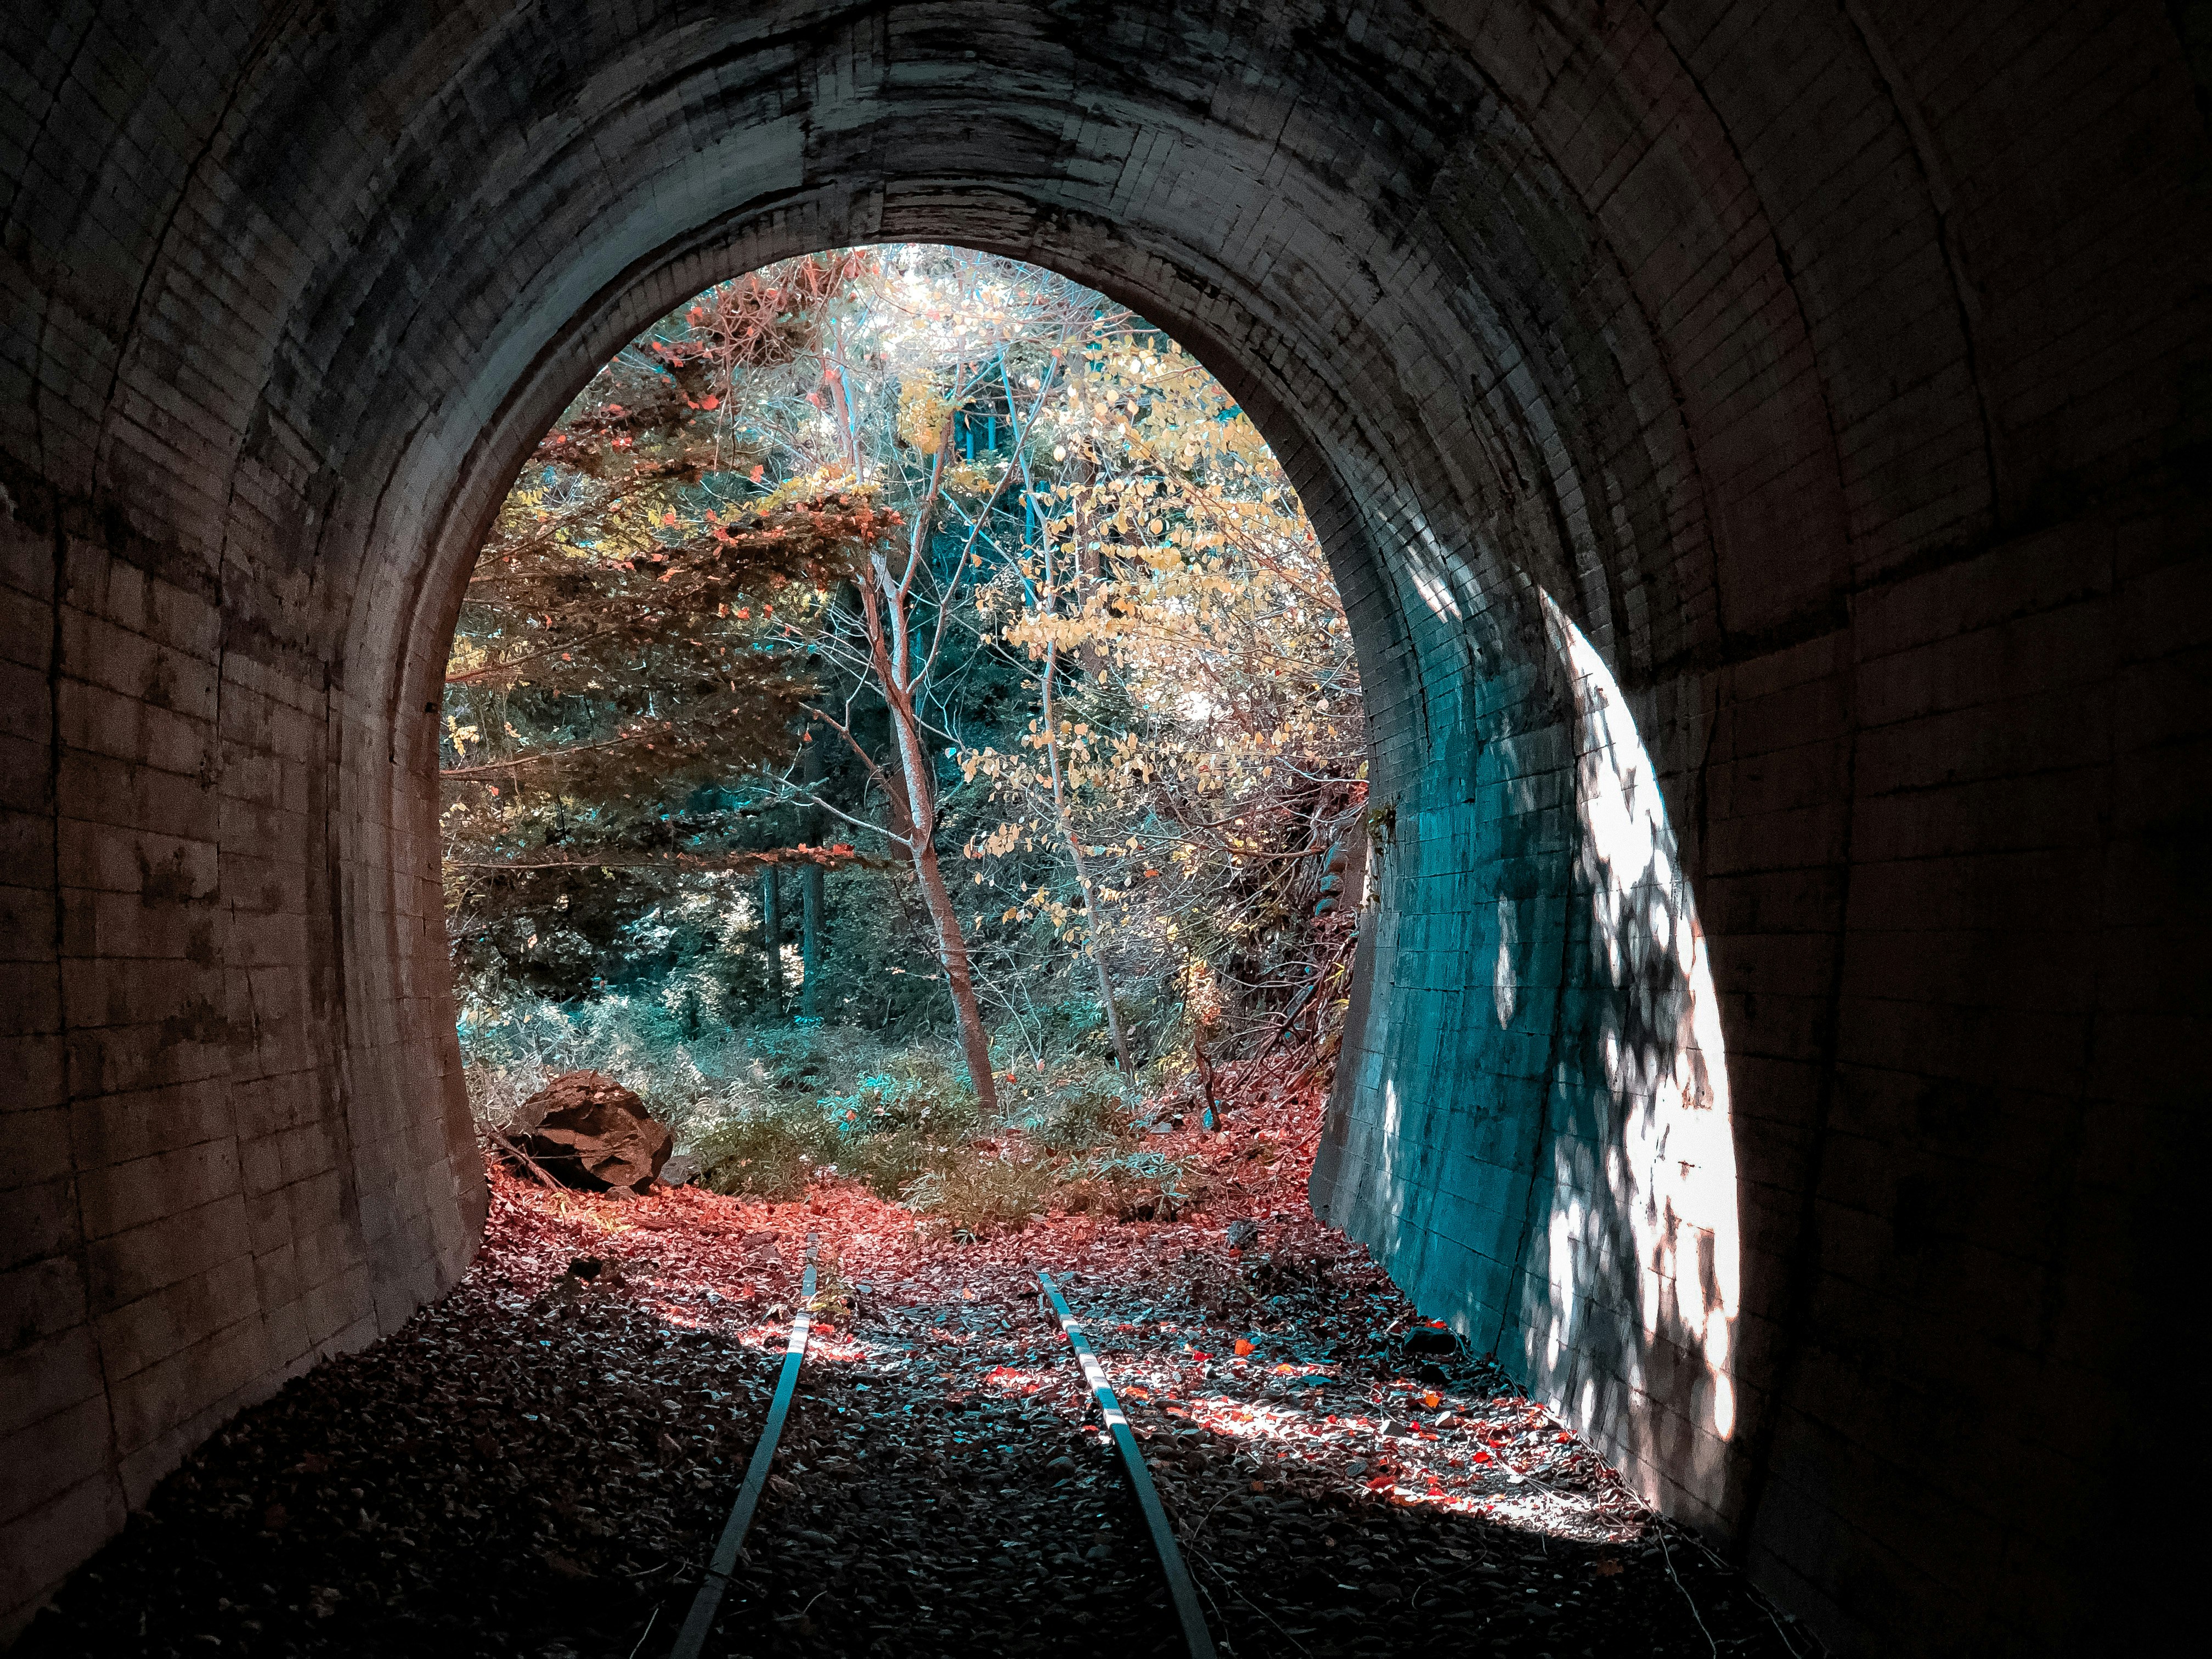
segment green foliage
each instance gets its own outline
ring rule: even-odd
[[[1124,1137],[1130,1133],[1133,1103],[1120,1074],[1095,1057],[1079,1054],[1056,1062],[1002,1091],[1006,1118],[1033,1145],[1049,1153],[1078,1153]]]
[[[927,1229],[966,1243],[1018,1231],[1047,1209],[1056,1183],[1053,1165],[1043,1158],[1016,1152],[958,1161],[945,1170],[927,1172],[912,1182],[902,1194],[906,1205],[921,1217]]]
[[[649,1111],[682,1136],[694,1125],[712,1117],[742,1078],[747,1058],[743,1046],[684,1006],[682,992],[699,981],[680,978],[663,984],[661,996],[611,995],[564,1005],[520,992],[490,1007],[465,1000],[459,1028],[466,1080],[476,1116],[496,1127],[504,1126],[520,1105],[553,1077],[571,1070],[599,1070],[636,1092]]]
[[[1076,1159],[1061,1172],[1061,1202],[1071,1211],[1099,1212],[1121,1219],[1170,1219],[1195,1203],[1202,1194],[1195,1184],[1191,1165],[1155,1151],[1123,1148]]]
[[[798,1199],[817,1179],[836,1150],[836,1133],[810,1103],[754,1108],[716,1121],[695,1134],[686,1149],[706,1170],[705,1183],[715,1191],[777,1200]]]
[[[443,738],[449,911],[471,1099],[495,1121],[553,1072],[589,1066],[635,1087],[722,1190],[787,1199],[832,1171],[904,1200],[950,1233],[981,1237],[1056,1203],[1129,1217],[1187,1207],[1189,1173],[1141,1147],[1142,1100],[1180,1087],[1196,1041],[1218,1059],[1270,1041],[1292,999],[1342,983],[1349,906],[1317,921],[1328,846],[1364,811],[1359,690],[1343,614],[1312,529],[1257,431],[1194,360],[1104,297],[994,257],[912,246],[788,262],[712,290],[624,349],[547,435],[507,500],[469,588],[451,664]],[[917,778],[895,754],[878,634],[896,606],[915,645],[913,705],[928,731]],[[997,1101],[987,1108],[948,1041],[955,1024],[944,963],[967,952],[981,1012],[962,1018]],[[952,922],[931,915],[898,837],[933,821]],[[802,1001],[796,950],[803,890],[820,899]],[[787,861],[770,906],[760,859]],[[1112,1066],[1116,1023],[1133,1077]]]

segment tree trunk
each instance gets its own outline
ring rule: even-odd
[[[803,867],[801,878],[801,1017],[810,1019],[819,1019],[819,986],[823,939],[824,872],[820,864],[810,861]],[[802,744],[802,776],[811,793],[817,791],[823,774],[818,746],[810,741]],[[810,843],[819,847],[823,831],[823,813],[819,808],[809,808],[804,832]]]
[[[785,981],[781,952],[783,939],[778,866],[771,863],[763,866],[761,873],[761,897],[765,950],[768,962],[768,984],[781,1012]]]
[[[995,1079],[992,1069],[988,1042],[974,990],[964,940],[939,870],[933,840],[917,834],[912,848],[917,878],[939,937],[940,958],[959,1018],[964,1054],[983,1112],[988,1119],[996,1113]]]
[[[938,935],[940,959],[957,1010],[968,1067],[981,1107],[987,1116],[996,1113],[995,1081],[989,1056],[989,1045],[975,993],[964,939],[939,868],[934,842],[935,816],[934,781],[912,718],[895,697],[888,700],[907,794],[908,841],[918,882]]]
[[[923,897],[938,934],[940,960],[955,1006],[971,1080],[986,1118],[996,1115],[996,1097],[988,1038],[975,993],[965,941],[939,869],[934,842],[936,823],[934,778],[911,698],[903,592],[890,578],[885,561],[879,554],[874,562],[881,594],[881,610],[874,590],[861,590],[872,666],[884,698],[905,787],[906,839]],[[915,547],[920,548],[927,521],[927,507],[916,519]]]
[[[1056,643],[1048,647],[1042,678],[1043,717],[1055,815],[1070,854],[1086,910],[1087,947],[1096,971],[1102,1002],[1118,1066],[1126,1084],[1134,1080],[1134,1069],[1114,996],[1114,989],[1103,956],[1104,919],[1066,799],[1055,720],[1053,684],[1059,649]]]

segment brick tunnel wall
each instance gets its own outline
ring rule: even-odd
[[[597,363],[647,319],[710,282],[775,256],[862,240],[951,240],[1041,260],[1133,302],[1222,373],[1285,457],[1339,571],[1369,684],[1376,800],[1389,807],[1316,1203],[1375,1247],[1422,1305],[1505,1361],[1844,1651],[2081,1650],[2162,1535],[2147,1493],[2163,1264],[2182,1255],[2203,1011],[2208,398],[2203,28],[2190,7],[1801,3],[1293,6],[349,4],[88,3],[0,25],[0,583],[9,1091],[0,1215],[0,1619],[16,1623],[194,1442],[317,1358],[388,1331],[465,1267],[483,1204],[458,1073],[436,867],[434,708],[460,581],[520,456]]]

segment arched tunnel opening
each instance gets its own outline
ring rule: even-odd
[[[1426,1316],[1444,1320],[1836,1651],[2104,1651],[2176,1594],[2179,1501],[2161,1494],[2171,1276],[2185,1270],[2203,1006],[2206,361],[2204,45],[2187,9],[2033,7],[1937,16],[1883,5],[974,8],[359,7],[246,13],[100,3],[6,23],[4,563],[10,1055],[0,1605],[16,1630],[196,1446],[289,1380],[434,1312],[477,1251],[489,1201],[459,1069],[438,870],[437,705],[459,586],[520,460],[592,370],[652,319],[722,276],[829,246],[947,241],[1063,271],[1165,328],[1218,375],[1273,444],[1328,553],[1359,649],[1382,854],[1311,1194]]]

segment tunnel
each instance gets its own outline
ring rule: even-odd
[[[79,2],[5,21],[0,440],[9,1061],[0,1281],[0,1632],[13,1631],[199,1441],[321,1358],[370,1343],[453,1285],[476,1248],[486,1195],[459,1073],[435,836],[436,707],[462,583],[522,458],[600,362],[653,318],[714,281],[812,249],[927,240],[1032,260],[1133,306],[1219,374],[1285,460],[1346,598],[1370,708],[1370,864],[1351,1019],[1312,1187],[1316,1211],[1371,1248],[1422,1310],[1500,1362],[1838,1653],[2098,1652],[2156,1601],[2185,1532],[2163,1465],[2189,1394],[2170,1353],[2189,1255],[2204,1035],[2212,328],[2207,328],[2209,26],[2202,6],[1790,0],[820,4]]]

